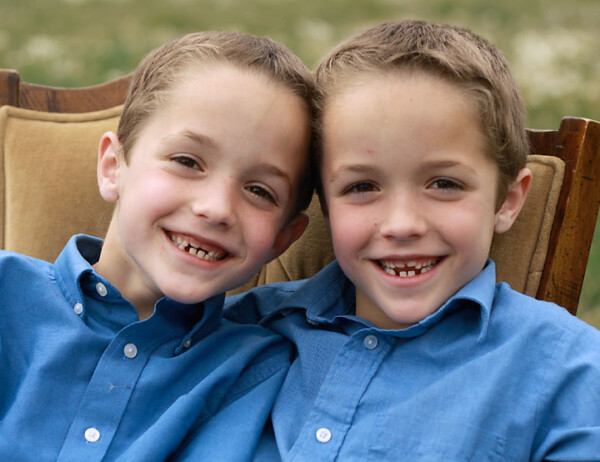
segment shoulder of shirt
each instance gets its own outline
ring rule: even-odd
[[[597,345],[600,352],[600,331],[570,313],[564,308],[552,302],[542,301],[515,291],[507,283],[499,283],[496,287],[496,291],[492,313],[492,322],[509,323],[523,331],[548,330],[554,330],[558,336],[576,338],[580,336],[584,336]]]
[[[4,277],[14,273],[22,277],[24,276],[24,272],[28,272],[46,274],[50,271],[53,266],[52,263],[12,251],[0,250],[0,274]]]
[[[303,280],[273,283],[256,287],[246,292],[227,297],[224,306],[224,316],[231,321],[244,324],[249,323],[256,323],[260,321],[278,310],[279,306],[308,281]]]

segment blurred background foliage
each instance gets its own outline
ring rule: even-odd
[[[557,128],[563,115],[575,115],[600,120],[600,59],[598,53],[600,38],[600,0],[396,0],[0,0],[0,67],[17,69],[24,81],[57,86],[85,86],[106,82],[132,71],[146,52],[174,37],[197,30],[231,30],[269,36],[285,44],[301,57],[313,69],[320,57],[343,38],[377,22],[417,18],[460,25],[486,37],[502,49],[512,64],[528,106],[528,128]],[[580,317],[600,328],[600,237],[595,238],[580,306]]]

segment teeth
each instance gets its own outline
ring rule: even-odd
[[[388,274],[400,277],[412,277],[419,274],[423,274],[431,270],[439,263],[439,259],[431,259],[417,262],[415,261],[410,261],[406,263],[391,260],[387,261],[379,261],[379,266]]]
[[[217,261],[224,258],[227,255],[221,251],[215,250],[207,251],[190,243],[188,239],[177,236],[170,234],[169,237],[176,245],[179,249],[197,257],[204,260],[213,261]]]

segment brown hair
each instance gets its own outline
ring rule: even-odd
[[[465,29],[449,25],[436,24],[418,20],[408,20],[397,23],[383,23],[367,29],[341,43],[322,60],[316,72],[317,82],[317,95],[316,100],[317,118],[320,119],[330,97],[341,91],[352,78],[367,73],[394,71],[398,69],[428,73],[444,79],[464,90],[472,97],[480,116],[487,152],[499,166],[498,197],[497,207],[503,203],[508,186],[526,164],[528,150],[528,142],[525,130],[525,107],[518,86],[507,61],[500,51],[484,39]]]
[[[307,105],[307,118],[312,119],[313,110],[314,80],[310,71],[296,55],[283,45],[266,37],[260,37],[249,34],[218,31],[194,32],[175,39],[151,51],[141,62],[135,71],[129,88],[120,120],[117,134],[126,162],[127,157],[141,130],[150,117],[166,103],[171,89],[185,75],[185,71],[196,66],[221,63],[229,64],[240,69],[259,72],[288,88]],[[306,162],[305,170],[300,177],[298,196],[292,217],[307,207],[311,199],[314,185],[310,162]]]

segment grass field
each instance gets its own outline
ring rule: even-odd
[[[488,38],[503,50],[512,64],[528,105],[528,126],[532,128],[556,128],[564,115],[576,115],[600,120],[600,60],[597,52],[600,41],[600,0],[450,0],[118,0],[1,0],[0,5],[0,67],[18,69],[23,80],[57,86],[80,86],[100,83],[132,71],[145,53],[168,39],[191,31],[211,29],[230,30],[267,35],[287,45],[312,67],[324,53],[340,40],[362,28],[380,21],[419,18],[462,25]],[[600,329],[600,236],[596,236],[580,305],[580,317]]]

